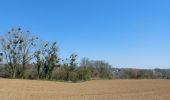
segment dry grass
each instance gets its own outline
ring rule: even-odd
[[[42,81],[22,80],[21,80],[0,79],[0,100],[170,100],[170,80],[97,80],[80,83],[66,83],[60,82],[46,81]]]

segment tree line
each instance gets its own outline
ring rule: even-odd
[[[43,40],[42,40],[38,37],[34,36],[30,31],[26,31],[20,28],[21,27],[18,28],[13,28],[8,32],[0,37],[0,62],[1,60],[0,69],[0,77],[9,78],[33,79],[44,80],[57,80],[75,82],[79,81],[83,81],[93,79],[170,79],[170,69],[145,69],[123,68],[114,68],[108,63],[104,61],[100,60],[90,60],[87,58],[83,58],[78,65],[77,60],[78,55],[76,54],[72,54],[67,58],[63,58],[58,56],[59,48],[56,42],[51,42]]]
[[[113,78],[118,79],[170,79],[170,69],[161,69],[157,68],[153,69],[143,69],[127,68],[114,68],[112,69],[114,74],[113,73]]]
[[[1,36],[0,41],[1,51],[0,55],[1,65],[0,71],[1,69],[1,76],[11,78],[33,79],[39,79],[58,80],[71,81],[88,80],[92,78],[112,78],[111,65],[103,61],[89,61],[88,59],[84,58],[78,65],[77,61],[77,56],[76,54],[72,54],[67,58],[64,59],[58,56],[58,47],[57,42],[51,42],[42,40],[35,36],[29,31],[24,30],[19,27],[20,28],[13,28],[7,33]]]

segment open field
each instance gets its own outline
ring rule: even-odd
[[[22,80],[21,80],[0,79],[0,100],[170,100],[170,80],[96,80],[80,83],[68,83],[49,81],[42,81]]]

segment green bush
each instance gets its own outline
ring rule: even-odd
[[[91,71],[89,69],[85,68],[80,68],[79,73],[78,71],[78,76],[79,80],[90,80],[91,76]]]
[[[73,71],[69,73],[70,81],[75,82],[79,81],[78,80],[78,73],[75,71]]]

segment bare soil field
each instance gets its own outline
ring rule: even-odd
[[[86,82],[78,83],[69,83],[50,81],[40,81],[28,80],[0,79],[0,100],[170,100],[170,80],[94,80]]]

